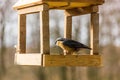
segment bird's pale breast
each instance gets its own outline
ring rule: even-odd
[[[73,48],[71,48],[67,46],[63,45],[62,41],[57,41],[57,44],[56,45],[60,47],[64,50],[65,50],[69,52],[73,51]]]

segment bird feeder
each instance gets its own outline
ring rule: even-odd
[[[99,8],[98,6],[104,3],[104,0],[19,0],[13,7],[18,13],[18,30],[19,28],[18,35],[18,40],[17,49],[15,55],[15,64],[20,65],[30,65],[47,66],[100,66],[101,64],[101,56],[99,53],[99,14],[98,12]],[[63,28],[64,28],[64,37],[69,39],[73,36],[71,36],[72,32],[72,17],[75,16],[83,15],[87,14],[91,14],[90,35],[90,46],[92,49],[89,55],[50,55],[50,41],[49,18],[49,10],[52,10],[50,9],[64,10],[65,16],[65,24]],[[40,17],[40,47],[40,53],[26,53],[26,15],[28,14],[32,14],[35,13],[39,13]]]

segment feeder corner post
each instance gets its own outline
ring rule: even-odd
[[[64,24],[65,22],[64,27],[64,38],[66,38],[71,39],[72,37],[72,16],[70,16],[67,14],[67,10],[65,10],[64,13]]]
[[[22,53],[26,53],[26,14],[18,14],[18,39],[17,52]]]
[[[50,41],[49,37],[50,39],[49,26],[49,6],[46,4],[42,4],[43,8],[42,6],[43,10],[39,12],[40,14],[40,50],[41,52],[39,53],[44,54],[50,54]]]
[[[91,20],[90,33],[90,45],[92,49],[90,54],[93,55],[99,55],[99,13],[98,12],[94,12],[92,13],[91,14]]]

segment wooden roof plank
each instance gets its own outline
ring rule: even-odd
[[[74,7],[81,7],[91,5],[95,5],[93,4],[97,5],[96,4],[98,5],[104,3],[104,0],[20,0],[12,7],[15,9],[20,9],[21,8],[33,6],[41,4],[45,4],[45,3],[49,5],[49,7],[52,7],[50,8],[55,7],[65,6],[68,5],[69,3],[71,4],[67,7],[71,7],[69,8]]]

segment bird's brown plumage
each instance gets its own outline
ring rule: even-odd
[[[58,38],[56,41],[56,45],[63,49],[64,53],[68,55],[69,54],[73,54],[75,52],[79,51],[81,48],[86,49],[92,49],[87,46],[79,42],[72,40],[64,38]]]

